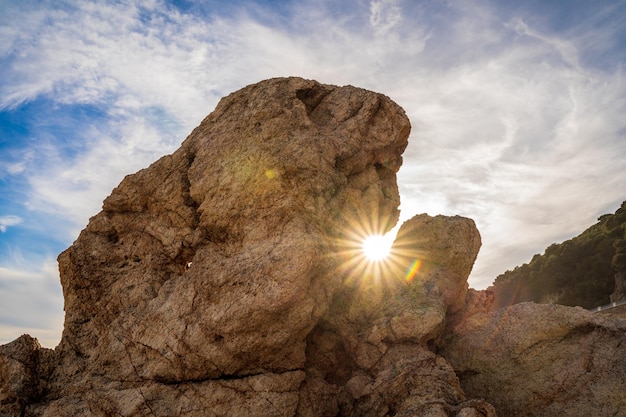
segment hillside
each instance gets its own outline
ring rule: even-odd
[[[558,244],[551,244],[542,255],[536,254],[529,263],[521,265],[498,276],[490,289],[495,295],[494,309],[526,301],[545,303],[552,303],[589,308],[609,303],[612,294],[616,289],[616,273],[622,280],[626,269],[626,200],[615,213],[601,216],[596,223],[576,237]],[[616,295],[617,299],[623,297],[622,293]]]

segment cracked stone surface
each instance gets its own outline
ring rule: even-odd
[[[401,108],[384,96],[351,87],[338,88],[296,78],[272,80],[246,88],[223,99],[216,108],[184,142],[179,150],[124,180],[103,203],[103,211],[93,218],[75,243],[58,257],[65,297],[66,320],[61,349],[83,357],[90,372],[97,374],[101,368],[114,369],[118,379],[159,381],[163,383],[244,376],[303,369],[305,338],[325,310],[340,281],[335,272],[337,260],[328,255],[334,239],[341,237],[345,217],[371,210],[387,220],[382,230],[391,226],[397,217],[398,195],[395,177],[411,126]]]
[[[467,292],[466,280],[480,247],[480,236],[472,220],[466,218],[419,215],[403,224],[392,249],[391,266],[345,282],[329,309],[308,337],[307,350],[306,378],[297,415],[311,416],[496,416],[495,411],[489,403],[480,399],[468,399],[463,392],[453,368],[436,353],[448,314],[452,314],[465,299]],[[410,268],[416,260],[420,260],[421,268]],[[323,401],[318,401],[321,392]]]
[[[595,314],[584,309],[547,304],[521,303],[495,312],[482,311],[464,318],[448,328],[445,336],[446,342],[441,352],[460,376],[461,384],[468,395],[486,399],[496,407],[500,415],[516,417],[529,416],[546,417],[558,415],[577,417],[592,416],[626,416],[626,320]]]
[[[49,416],[209,416],[412,415],[496,415],[485,401],[467,402],[452,368],[431,350],[442,331],[449,303],[464,298],[466,280],[481,242],[472,220],[418,217],[407,224],[395,270],[372,270],[357,249],[366,233],[385,233],[398,221],[399,195],[395,178],[411,127],[403,110],[386,96],[353,87],[336,87],[298,78],[264,80],[225,97],[173,154],[124,179],[103,202],[103,210],[92,218],[73,245],[58,257],[67,314],[61,343],[55,350],[43,349],[28,335],[0,348],[0,415]],[[405,278],[405,271],[420,255],[429,271]],[[440,252],[429,251],[425,237],[445,240]],[[457,239],[460,250],[444,250]],[[385,274],[385,283],[373,284]],[[443,276],[439,288],[433,279]],[[461,285],[452,289],[447,280]]]
[[[497,411],[506,416],[617,416],[626,413],[624,398],[624,322],[565,307],[524,305],[496,313],[488,311],[493,298],[488,292],[469,290],[466,282],[482,242],[474,222],[470,218],[418,215],[402,225],[387,262],[366,262],[359,247],[366,234],[387,232],[398,219],[399,197],[396,178],[411,126],[403,110],[386,96],[350,86],[336,87],[298,78],[279,78],[251,85],[222,99],[215,110],[186,138],[178,150],[120,182],[71,247],[58,257],[65,302],[65,326],[61,342],[54,350],[44,349],[28,334],[0,347],[0,417],[117,416],[298,416],[495,417]]]

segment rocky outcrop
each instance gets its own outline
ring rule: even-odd
[[[401,226],[391,254],[385,261],[368,261],[361,252],[361,241],[369,234],[387,232],[397,222],[399,198],[395,177],[411,126],[402,109],[385,96],[353,87],[335,87],[297,78],[267,80],[226,96],[175,152],[121,181],[71,247],[58,257],[67,314],[61,343],[55,350],[43,349],[27,334],[0,348],[0,417],[115,416],[299,416],[496,417],[495,404],[501,416],[584,415],[624,415],[624,323],[594,316],[587,311],[547,306],[525,305],[490,314],[493,293],[468,289],[467,280],[480,246],[480,236],[472,220],[460,217],[418,215]]]
[[[388,264],[367,262],[359,252],[360,241],[366,234],[387,232],[397,221],[399,198],[395,177],[411,126],[402,109],[385,96],[353,87],[335,87],[297,78],[267,80],[231,94],[195,129],[176,152],[125,178],[104,202],[102,212],[93,217],[73,245],[58,257],[67,314],[61,343],[54,351],[42,348],[28,335],[0,348],[0,415],[51,416],[173,416],[266,416],[369,415],[493,416],[493,408],[482,400],[467,400],[451,367],[433,351],[444,328],[448,308],[464,297],[467,276],[479,248],[479,236],[471,219],[417,217],[404,226],[397,244],[398,256]]]
[[[39,400],[44,392],[45,384],[45,376],[50,372],[45,361],[55,354],[52,350],[42,349],[37,340],[27,335],[24,335],[8,344],[0,346],[0,416],[21,416],[26,405]]]
[[[401,108],[386,97],[351,87],[337,88],[295,78],[272,80],[246,88],[223,99],[213,113],[187,138],[178,151],[124,180],[103,203],[103,211],[92,218],[74,245],[58,257],[65,298],[66,321],[61,349],[89,359],[84,363],[90,373],[114,367],[118,377],[127,380],[153,380],[167,384],[227,377],[232,378],[271,372],[278,374],[303,368],[305,338],[329,305],[329,296],[342,284],[335,274],[339,259],[331,256],[333,243],[344,234],[347,220],[364,218],[370,212],[383,232],[394,224],[399,200],[395,178],[409,131],[409,123]]]
[[[419,215],[408,221],[400,228],[389,262],[379,269],[355,266],[357,275],[350,275],[328,310],[307,339],[306,377],[299,407],[299,416],[318,416],[495,416],[495,411],[486,401],[468,400],[461,389],[454,371],[445,360],[434,353],[451,307],[464,300],[467,276],[480,247],[480,237],[473,222],[467,218]]]
[[[514,417],[522,416],[547,417],[561,415],[570,417],[599,416],[625,416],[626,412],[626,321],[592,313],[582,309],[549,304],[522,303],[491,313],[482,312],[466,317],[447,332],[442,354],[454,368],[467,395],[485,398],[497,408],[499,415]]]

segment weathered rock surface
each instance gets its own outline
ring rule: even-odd
[[[37,340],[27,335],[24,335],[8,344],[0,346],[0,415],[20,415],[25,405],[40,398],[43,392],[44,384],[40,376],[46,374],[43,362],[44,355],[40,355],[43,351]]]
[[[473,221],[465,218],[419,215],[408,221],[401,227],[388,264],[379,269],[353,266],[342,290],[338,292],[329,310],[309,336],[307,346],[306,382],[301,393],[302,398],[298,411],[303,416],[496,416],[492,406],[481,400],[468,400],[462,391],[454,371],[447,362],[433,352],[444,329],[448,308],[464,300],[467,277],[480,247],[480,237]],[[454,291],[448,291],[451,282],[460,283]],[[423,266],[415,269],[416,261]]]
[[[104,202],[103,211],[92,219],[73,246],[58,257],[66,303],[66,322],[61,348],[86,358],[90,372],[116,367],[116,373],[125,380],[146,379],[167,383],[290,371],[304,366],[304,339],[328,306],[329,296],[341,282],[336,279],[336,259],[327,255],[347,216],[371,214],[386,220],[380,231],[388,229],[397,217],[398,195],[395,178],[410,127],[402,109],[386,97],[351,87],[337,88],[295,78],[272,80],[246,88],[225,98],[173,155],[164,157],[148,168],[126,178]]]
[[[502,416],[595,415],[624,416],[624,323],[576,309],[528,305],[490,314],[491,293],[467,289],[467,279],[480,246],[480,236],[472,220],[460,217],[418,215],[402,225],[388,261],[366,261],[359,247],[366,234],[387,232],[397,222],[399,198],[395,177],[411,126],[402,109],[385,96],[353,87],[335,87],[297,78],[267,80],[231,94],[195,129],[176,152],[125,178],[104,202],[102,212],[93,217],[73,245],[58,257],[67,313],[62,341],[55,350],[43,349],[27,334],[0,348],[0,417],[113,416],[368,416],[495,417],[494,403]]]
[[[520,416],[549,417],[560,415],[571,417],[596,416],[626,416],[626,321],[592,313],[582,309],[548,304],[521,303],[492,313],[480,312],[468,317],[449,330],[442,354],[454,368],[467,395],[485,398],[497,408],[499,415],[514,417]]]
[[[297,78],[267,80],[227,96],[173,154],[124,179],[104,202],[102,212],[93,217],[72,246],[58,257],[67,313],[62,341],[55,350],[43,349],[28,335],[0,348],[0,415],[51,416],[173,416],[417,415],[449,416],[495,415],[487,402],[467,400],[450,365],[430,351],[443,330],[447,308],[466,292],[466,279],[479,247],[479,236],[471,220],[415,218],[401,240],[407,251],[395,260],[393,271],[364,261],[358,248],[364,233],[385,233],[397,222],[399,198],[395,177],[411,126],[402,109],[385,96],[353,87],[335,87]],[[428,273],[411,268],[411,262],[428,253],[428,245],[434,245]],[[411,241],[411,235],[423,232],[430,237],[427,246]],[[465,249],[466,259],[456,258]]]

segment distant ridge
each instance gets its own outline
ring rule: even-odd
[[[577,236],[559,244],[551,244],[542,255],[536,254],[529,263],[521,265],[498,276],[489,289],[494,292],[495,298],[493,308],[498,309],[508,305],[529,301],[544,303],[553,303],[571,306],[579,306],[590,309],[624,298],[624,285],[626,266],[626,200],[614,214],[606,214],[598,218],[598,222]]]

